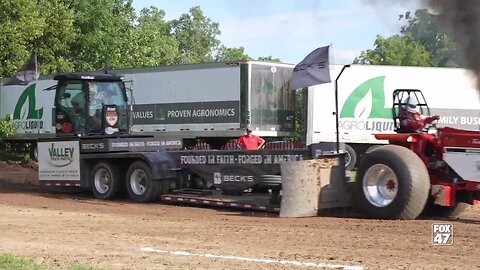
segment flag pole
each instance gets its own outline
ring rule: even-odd
[[[336,149],[338,154],[340,151],[340,144],[339,125],[339,115],[338,92],[338,81],[340,77],[346,68],[350,67],[350,65],[344,65],[340,72],[335,81],[335,108],[336,128]]]
[[[35,96],[38,86],[38,68],[37,57],[36,53],[34,53],[34,57],[35,73]],[[40,132],[40,122],[41,122],[39,118],[39,110],[36,110],[37,118],[37,134],[41,133]]]
[[[35,52],[34,56],[35,68],[35,80],[37,84],[38,78],[38,67],[37,56]]]

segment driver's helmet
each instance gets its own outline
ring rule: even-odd
[[[417,113],[418,111],[417,107],[418,101],[413,97],[408,97],[404,102],[405,105],[404,105],[409,113]]]

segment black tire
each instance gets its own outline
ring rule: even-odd
[[[380,145],[374,145],[372,146],[371,146],[367,149],[365,153],[369,153],[379,148],[380,147],[382,146]]]
[[[347,144],[345,144],[346,158],[345,156],[346,160],[345,169],[351,171],[349,170],[354,170],[357,164],[357,154],[355,150],[350,146]]]
[[[152,181],[151,174],[151,169],[145,162],[141,161],[135,161],[130,165],[126,175],[126,188],[130,199],[136,202],[145,203],[151,202],[157,199],[157,197],[161,192],[161,181]]]
[[[255,186],[256,187],[261,189],[263,188],[267,190],[274,188],[278,188],[281,189],[282,181],[281,175],[263,175],[260,180]]]
[[[99,161],[93,168],[91,174],[91,187],[94,194],[96,198],[101,199],[108,200],[112,200],[116,198],[121,188],[122,182],[120,178],[119,170],[117,166],[110,162],[104,161]]]
[[[454,219],[459,218],[462,214],[469,206],[467,203],[457,203],[457,205],[449,207],[434,204],[432,201],[429,201],[425,207],[424,212],[423,210],[422,216],[427,217],[434,217],[447,218]]]
[[[38,162],[38,147],[36,143],[35,143],[31,145],[30,150],[30,154],[29,152],[30,159],[36,162]]]
[[[356,205],[367,217],[385,219],[416,219],[423,211],[429,195],[430,184],[428,171],[422,160],[413,152],[405,147],[394,145],[386,145],[377,148],[376,150],[365,155],[359,166],[356,177]],[[389,185],[394,187],[390,202],[384,205],[376,204],[373,199],[369,199],[368,192],[364,192],[364,182],[370,178],[365,176],[370,168],[374,174],[375,167],[379,169],[377,178],[373,177],[369,179],[381,179],[379,173],[390,173],[389,177],[383,178],[388,180],[385,186]],[[379,189],[372,188],[371,190],[378,191]]]

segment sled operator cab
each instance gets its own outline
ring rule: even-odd
[[[73,73],[69,74],[54,75],[54,80],[58,81],[55,90],[56,91],[54,104],[55,110],[54,118],[57,136],[72,136],[70,135],[83,136],[108,135],[113,136],[128,133],[129,128],[128,105],[128,101],[125,87],[122,76],[106,73],[80,74]]]

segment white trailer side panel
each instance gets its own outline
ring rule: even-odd
[[[137,132],[176,131],[188,130],[193,131],[203,131],[207,129],[226,130],[240,127],[240,66],[225,67],[220,68],[210,68],[183,70],[171,70],[142,73],[135,73],[125,74],[125,80],[133,80],[133,94],[135,101],[132,131]]]
[[[392,102],[392,94],[395,89],[418,89],[422,91],[431,110],[431,114],[437,114],[441,116],[438,127],[447,126],[468,129],[480,130],[480,98],[476,91],[475,80],[466,69],[449,68],[410,67],[358,65],[354,65],[345,69],[338,82],[339,116],[340,140],[347,143],[358,143],[375,144],[387,142],[376,140],[372,134],[377,133],[393,133],[393,122],[391,114]],[[323,141],[335,141],[335,100],[334,96],[335,86],[334,82],[342,66],[331,65],[332,83],[310,87],[309,92],[310,127],[307,134],[307,143]]]
[[[46,79],[48,80],[40,80],[33,82],[26,86],[8,86],[2,85],[0,93],[1,97],[0,114],[0,118],[4,119],[8,115],[12,118],[12,123],[16,128],[17,134],[21,136],[34,138],[40,135],[55,134],[55,129],[52,125],[52,112],[55,93],[52,91],[43,91],[44,89],[57,84],[54,80]]]

